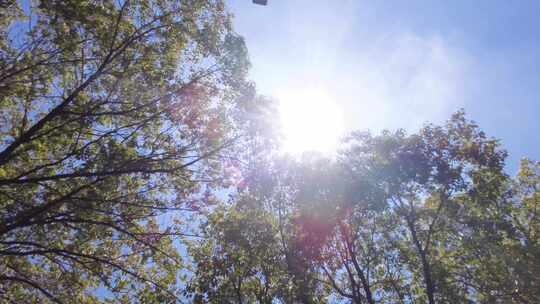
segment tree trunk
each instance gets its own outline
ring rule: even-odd
[[[431,274],[430,264],[427,258],[427,252],[423,248],[419,240],[418,239],[414,223],[411,219],[407,218],[407,223],[413,239],[414,244],[420,257],[421,262],[422,266],[424,281],[426,288],[426,292],[428,299],[428,304],[435,304],[434,293],[435,295],[435,288]]]

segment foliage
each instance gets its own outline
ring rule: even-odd
[[[254,264],[234,259],[236,253],[246,254],[253,260],[263,261],[270,255],[279,275],[268,280],[275,283],[278,278],[289,278],[290,285],[275,285],[276,290],[293,291],[293,296],[287,300],[281,296],[284,292],[274,294],[273,302],[296,303],[329,302],[346,303],[538,303],[539,266],[538,243],[538,184],[540,180],[538,164],[525,159],[516,178],[509,177],[503,170],[506,153],[496,140],[487,137],[474,122],[466,120],[463,112],[458,112],[443,126],[427,125],[414,134],[408,135],[403,131],[385,132],[375,137],[368,133],[353,133],[345,142],[337,160],[311,155],[297,161],[275,159],[263,169],[259,168],[249,187],[234,200],[229,212],[205,223],[205,241],[193,245],[195,265],[208,265],[226,260],[227,269],[241,269],[242,273],[258,274],[264,262]],[[232,293],[228,275],[202,275],[209,273],[196,267],[192,281],[198,286],[197,295],[216,295],[199,282],[211,280],[211,287]],[[252,296],[258,292],[247,288],[238,290],[236,303],[243,302],[269,303]],[[261,234],[259,224],[269,228]],[[257,212],[264,214],[264,219],[256,216]],[[236,242],[242,242],[240,251]]]
[[[276,224],[270,216],[261,210],[240,203],[229,208],[220,208],[211,214],[204,228],[204,235],[208,240],[193,243],[189,252],[196,262],[194,266],[195,278],[187,290],[194,293],[194,303],[273,303],[274,299],[286,299],[287,281],[288,274],[285,270],[276,231]]]
[[[459,110],[442,126],[427,124],[415,133],[385,131],[378,135],[356,131],[343,141],[335,159],[308,153],[298,160],[278,155],[278,132],[272,100],[256,95],[255,87],[245,79],[249,64],[243,39],[233,32],[230,16],[221,0],[22,1],[0,1],[0,300],[7,303],[270,303],[540,303],[540,164],[524,158],[516,178],[505,174],[506,151]]]
[[[93,1],[3,1],[0,6],[0,295],[5,302],[28,303],[42,302],[71,303],[92,303],[109,298],[117,302],[163,303],[179,300],[178,270],[184,266],[173,239],[185,230],[181,220],[187,212],[196,211],[212,201],[212,190],[222,185],[225,179],[220,168],[233,143],[254,130],[251,114],[263,100],[254,98],[254,87],[244,79],[249,64],[243,40],[233,32],[229,15],[221,0],[163,1],[159,0]]]

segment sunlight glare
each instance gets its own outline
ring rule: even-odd
[[[282,132],[284,136],[283,148],[285,152],[292,154],[300,154],[306,151],[315,151],[328,154],[334,152],[341,137],[344,131],[343,120],[343,116],[340,109],[330,96],[324,90],[314,89],[294,91],[289,91],[282,94],[278,94],[280,105],[280,111]]]

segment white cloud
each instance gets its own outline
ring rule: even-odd
[[[403,127],[408,128],[416,128],[426,121],[438,121],[446,119],[453,111],[462,106],[463,95],[466,88],[466,77],[470,62],[466,55],[448,44],[442,37],[435,36],[426,38],[410,33],[390,34],[376,41],[368,48],[343,57],[336,64],[334,79],[341,105],[348,109],[349,117],[346,118],[349,128],[374,129]]]
[[[257,10],[256,16],[249,14],[242,15],[239,22],[246,30],[246,36],[253,63],[252,75],[262,93],[276,96],[278,92],[299,90],[318,86],[334,99],[344,114],[346,130],[369,129],[373,130],[402,128],[415,129],[427,121],[440,122],[460,107],[464,106],[463,101],[471,77],[469,72],[472,61],[452,38],[435,34],[419,34],[392,26],[387,28],[376,19],[377,11],[370,11],[369,5],[355,0],[341,1],[275,1],[265,10]],[[256,32],[247,25],[257,23]]]

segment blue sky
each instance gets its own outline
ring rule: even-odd
[[[227,1],[234,14],[236,31],[245,37],[252,64],[251,76],[262,94],[278,97],[283,93],[316,88],[325,92],[342,111],[344,130],[374,130],[404,128],[414,130],[427,121],[440,123],[461,107],[490,135],[502,140],[503,146],[509,150],[508,170],[514,173],[520,158],[526,156],[540,161],[540,54],[540,1],[428,1],[294,0],[270,0],[267,7],[252,4],[250,0],[231,0]]]

